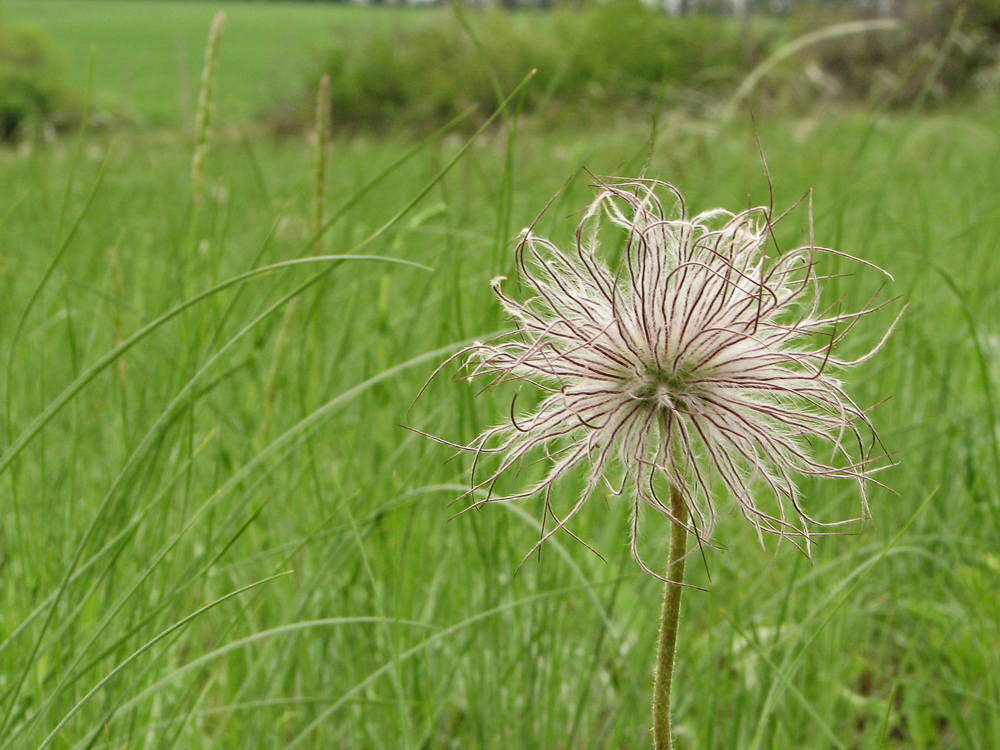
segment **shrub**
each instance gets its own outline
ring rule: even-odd
[[[65,113],[73,108],[71,95],[60,82],[48,40],[41,31],[33,27],[9,25],[0,17],[0,139],[7,142],[15,140],[31,125],[36,125],[50,120],[59,113]]]
[[[403,23],[391,28],[374,25],[364,33],[343,34],[333,41],[311,78],[330,75],[332,122],[341,129],[432,129],[475,104],[479,115],[467,121],[470,126],[482,121],[531,69],[539,71],[518,102],[522,111],[537,112],[546,120],[584,120],[603,113],[646,113],[662,94],[674,105],[697,107],[724,98],[766,56],[800,35],[857,18],[859,8],[803,2],[781,20],[756,18],[745,21],[714,15],[669,16],[638,0],[609,0],[574,9],[464,11],[468,27],[450,10],[410,10]],[[755,90],[754,107],[770,106],[801,111],[833,99],[849,103],[907,106],[918,100],[941,99],[967,91],[999,58],[1000,0],[944,0],[897,4],[902,14],[900,29],[828,38],[793,55],[768,75]],[[312,121],[310,105],[277,109],[271,120],[285,131]],[[964,19],[956,35],[948,37],[956,18]]]
[[[637,0],[617,0],[579,10],[504,12],[496,9],[467,14],[472,36],[451,13],[429,12],[403,27],[337,39],[327,53],[321,72],[330,74],[332,117],[335,126],[385,129],[400,126],[422,129],[439,126],[471,105],[478,105],[479,118],[486,117],[532,68],[538,73],[520,100],[522,110],[594,107],[608,109],[644,105],[655,101],[662,88],[704,87],[738,79],[753,61],[758,44],[746,44],[743,27],[731,20],[717,17],[671,17],[649,8]]]
[[[934,99],[943,99],[965,92],[981,70],[995,59],[996,38],[989,25],[1000,21],[1000,0],[973,0],[971,5],[964,0],[945,0],[945,2],[900,4],[900,29],[896,31],[870,33],[841,37],[825,41],[804,53],[797,64],[819,70],[840,99],[874,103],[888,100],[891,104],[906,106],[928,95]],[[790,18],[792,29],[799,33],[858,18],[844,11],[805,5]],[[948,39],[956,20],[962,21],[954,36]]]

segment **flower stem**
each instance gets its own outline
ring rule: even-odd
[[[680,492],[675,488],[671,488],[671,510],[675,520],[671,536],[667,577],[669,582],[665,584],[665,589],[655,679],[653,708],[654,720],[654,745],[656,750],[672,750],[670,699],[681,599],[687,540],[687,509]]]

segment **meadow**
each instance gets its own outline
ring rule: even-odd
[[[243,124],[299,91],[311,58],[327,44],[330,36],[366,29],[387,28],[406,23],[413,14],[397,7],[373,11],[349,5],[333,6],[324,3],[202,2],[191,0],[41,0],[6,0],[3,7],[9,20],[30,23],[44,30],[55,44],[67,83],[80,91],[87,90],[93,46],[94,87],[92,104],[97,108],[118,112],[144,127],[179,126],[191,122],[198,93],[206,33],[213,16],[220,10],[227,12],[227,42],[221,49],[217,106],[221,117],[230,124]]]
[[[596,174],[646,174],[678,185],[692,210],[768,204],[769,189],[757,142],[766,154],[778,211],[812,192],[815,242],[876,263],[893,276],[829,258],[825,299],[855,310],[877,292],[894,303],[853,330],[842,354],[859,356],[873,347],[905,303],[901,324],[875,358],[851,374],[848,391],[865,406],[896,463],[871,491],[872,522],[816,543],[811,559],[771,540],[765,548],[723,495],[717,537],[724,548],[691,559],[681,627],[674,705],[677,747],[752,750],[1000,747],[1000,439],[997,422],[1000,117],[991,101],[932,112],[821,111],[811,117],[742,114],[726,125],[674,116],[588,128],[539,129],[507,112],[482,134],[335,138],[328,147],[326,231],[315,241],[316,145],[308,138],[277,139],[241,128],[254,100],[254,35],[238,33],[237,16],[366,19],[362,9],[234,4],[220,59],[218,129],[207,156],[204,198],[192,204],[190,138],[181,134],[176,80],[128,94],[171,126],[99,132],[0,149],[0,397],[0,748],[532,748],[608,750],[651,746],[649,709],[662,584],[639,569],[629,550],[629,503],[613,496],[594,498],[571,528],[602,557],[562,534],[521,565],[539,534],[540,500],[492,505],[460,516],[472,462],[413,430],[461,443],[509,416],[512,385],[483,393],[449,367],[413,402],[435,367],[464,345],[510,328],[489,286],[501,274],[515,295],[514,239],[558,193],[536,230],[568,245]],[[214,4],[7,1],[8,13],[65,6],[66,14],[109,5],[128,7],[131,38],[163,40],[147,71],[177,60],[166,13],[198,32],[189,43],[193,84]],[[861,503],[854,485],[803,479],[800,486],[814,513],[828,519],[857,516]],[[804,204],[775,227],[778,248],[807,243],[811,224]],[[641,542],[651,565],[664,565],[669,527],[648,517]],[[121,66],[97,53],[95,91],[117,87]],[[51,20],[53,39],[70,39],[78,25]],[[567,508],[579,487],[570,480],[552,500]],[[534,464],[515,480],[522,487],[545,470]]]

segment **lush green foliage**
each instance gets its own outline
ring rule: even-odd
[[[671,17],[651,9],[637,0],[619,0],[611,3],[590,5],[581,10],[513,13],[497,11],[429,14],[406,26],[378,29],[334,38],[324,69],[331,77],[334,122],[346,125],[436,127],[475,104],[482,119],[533,69],[537,79],[518,105],[525,111],[540,110],[563,119],[586,117],[588,112],[644,105],[645,112],[665,91],[696,90],[707,92],[739,79],[758,56],[757,43],[750,35],[751,27],[717,17]]]
[[[551,122],[587,122],[600,113],[651,113],[657,101],[697,113],[707,103],[725,98],[764,60],[801,36],[858,18],[846,11],[804,4],[782,24],[758,17],[744,22],[721,16],[669,16],[637,0],[618,0],[544,12],[459,11],[416,14],[406,23],[369,28],[352,35],[335,35],[322,70],[331,76],[334,122],[347,127],[434,128],[474,104],[482,117],[533,68],[538,79],[518,105],[525,111],[538,111]],[[939,7],[922,4],[904,5],[900,26],[830,37],[812,44],[775,69],[755,94],[757,107],[775,104],[783,111],[804,111],[823,101],[907,106],[977,92],[978,75],[1000,65],[998,30],[992,27],[995,19],[983,5],[971,13],[947,2]],[[298,122],[307,122],[308,105],[302,105]],[[278,116],[295,116],[283,107]]]
[[[28,127],[41,125],[59,111],[66,117],[73,106],[72,98],[60,79],[58,69],[54,62],[49,42],[40,29],[29,26],[10,24],[0,13],[0,141],[14,141]]]
[[[987,3],[969,4],[948,0],[940,3],[901,3],[899,10],[900,25],[896,30],[849,35],[820,42],[797,57],[796,64],[810,72],[811,86],[802,92],[802,81],[791,91],[779,92],[781,78],[770,83],[777,97],[797,95],[800,100],[813,100],[818,92],[827,98],[870,105],[881,105],[887,102],[897,107],[908,107],[916,102],[933,104],[980,93],[979,76],[1000,66],[1000,17],[989,10]],[[788,28],[798,35],[856,19],[841,6],[819,6],[804,4],[788,20]]]
[[[8,18],[44,26],[65,62],[66,83],[78,92],[86,90],[94,45],[95,90],[90,104],[104,122],[162,126],[191,122],[206,31],[214,12],[223,8],[229,17],[219,67],[219,122],[246,124],[261,117],[277,131],[301,131],[312,123],[314,86],[324,71],[333,77],[334,126],[339,128],[428,129],[475,103],[480,119],[534,67],[539,73],[520,104],[553,126],[598,122],[609,114],[649,115],[662,95],[669,111],[700,112],[731,93],[757,63],[798,36],[850,17],[805,5],[784,23],[759,18],[747,24],[716,17],[665,18],[633,0],[595,5],[583,11],[466,12],[460,20],[451,8],[356,7],[349,4],[173,1],[137,3],[125,13],[120,0],[7,0]],[[828,39],[803,50],[772,70],[754,91],[752,101],[758,109],[803,112],[828,101],[907,105],[918,99],[931,103],[997,86],[997,22],[988,0],[969,7],[960,26],[948,37],[959,7],[950,3],[935,15],[923,11],[925,3],[900,6],[908,11],[902,29]]]

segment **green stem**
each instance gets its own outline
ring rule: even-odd
[[[656,750],[672,750],[670,699],[681,599],[687,541],[687,509],[680,492],[675,488],[671,488],[671,510],[675,520],[672,528],[667,577],[665,588],[655,679],[653,708],[654,720],[654,745]]]

